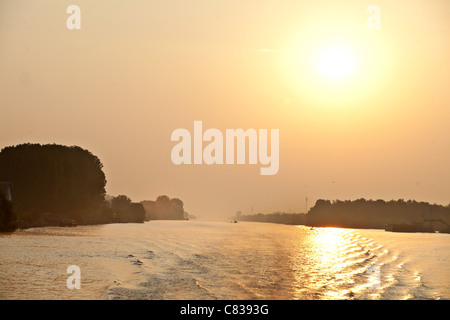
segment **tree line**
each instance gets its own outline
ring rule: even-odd
[[[156,201],[147,200],[142,202],[143,205],[146,211],[146,220],[160,220],[162,219],[167,220],[188,220],[188,213],[184,209],[184,204],[180,199],[176,198],[170,198],[166,195],[162,195],[157,197]]]
[[[0,152],[0,182],[6,182],[2,185],[11,185],[14,189],[12,202],[8,198],[4,188],[0,188],[0,231],[10,231],[16,228],[56,225],[93,224],[134,222],[143,222],[150,219],[184,219],[180,212],[184,213],[183,202],[178,199],[171,199],[166,196],[161,196],[154,202],[158,204],[156,211],[152,210],[148,202],[132,202],[130,198],[124,195],[120,195],[116,197],[107,197],[105,187],[107,182],[100,159],[87,150],[77,146],[67,146],[52,144],[23,144],[15,146],[5,147]]]
[[[450,204],[445,206],[412,200],[406,201],[402,199],[389,201],[381,200],[367,200],[363,198],[356,200],[335,200],[333,201],[320,199],[315,204],[306,214],[298,213],[293,214],[289,213],[276,213],[264,214],[260,213],[252,215],[241,215],[239,214],[235,217],[240,221],[271,222],[273,223],[292,224],[321,227],[333,227],[383,229],[389,224],[403,224],[407,225],[422,224],[429,226],[436,231],[445,232],[449,231],[450,219]]]
[[[345,201],[337,200],[333,201],[327,200],[318,200],[313,208],[311,208],[307,215],[308,224],[314,226],[327,226],[357,228],[364,228],[383,229],[388,224],[403,224],[407,225],[420,224],[424,224],[432,226],[436,231],[441,231],[447,228],[450,221],[450,205],[445,206],[412,200],[405,201],[404,199],[386,201],[382,200],[367,200],[364,198],[352,201],[349,200]]]
[[[302,213],[292,213],[276,212],[267,214],[258,213],[253,215],[236,215],[236,219],[240,221],[266,222],[269,223],[276,223],[292,225],[306,225],[306,214]]]

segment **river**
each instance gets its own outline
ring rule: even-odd
[[[60,299],[153,299],[164,300],[267,299],[284,300],[305,299],[386,299],[390,300],[411,299],[450,299],[450,234],[394,233],[376,230],[324,228],[248,222],[231,223],[227,222],[191,220],[187,221],[152,221],[141,224],[116,224],[70,227],[47,227],[22,230],[12,233],[0,233],[0,299],[42,300]],[[78,266],[80,289],[69,289],[67,280],[74,274],[66,272],[69,266]]]

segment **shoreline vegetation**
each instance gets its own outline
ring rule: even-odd
[[[243,215],[238,212],[235,218],[238,221],[266,222],[275,223],[297,225],[302,225],[314,227],[331,227],[365,229],[383,229],[391,231],[398,231],[402,230],[406,232],[410,231],[419,230],[418,232],[433,232],[450,233],[450,204],[446,206],[411,200],[406,201],[402,199],[389,201],[360,199],[352,201],[348,200],[344,201],[338,200],[333,201],[320,199],[315,204],[307,213],[285,213],[279,212],[267,214],[260,213],[251,215]]]
[[[105,191],[106,179],[101,161],[89,151],[76,146],[67,146],[52,144],[42,145],[29,143],[3,148],[0,152],[0,232],[11,232],[17,229],[50,226],[69,226],[116,223],[142,223],[149,220],[163,219],[172,220],[183,220],[188,219],[188,214],[184,211],[183,202],[179,199],[162,195],[153,200],[134,202],[126,195],[108,196]]]
[[[146,200],[134,203],[127,195],[110,196],[105,193],[106,179],[101,161],[89,151],[76,146],[27,144],[3,148],[0,152],[0,232],[9,232],[20,229],[49,226],[66,226],[120,223],[141,223],[152,220],[183,220],[196,219],[185,211],[183,201],[163,195],[158,196],[155,200]],[[387,229],[386,225],[397,226],[403,229],[418,226],[429,231],[450,232],[450,204],[445,206],[401,199],[388,201],[359,199],[354,201],[328,200],[321,199],[306,213],[285,213],[279,212],[267,214],[242,215],[239,211],[233,219],[237,221],[265,222],[316,227],[333,227],[371,229]]]

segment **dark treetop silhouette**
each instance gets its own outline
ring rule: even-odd
[[[325,227],[333,227],[383,229],[388,225],[422,226],[423,230],[427,230],[445,232],[449,232],[450,216],[450,205],[444,206],[411,200],[405,201],[403,199],[387,201],[381,200],[372,200],[360,199],[352,201],[348,200],[344,201],[338,200],[333,201],[321,199],[317,201],[307,214],[292,214],[282,213],[247,215],[243,215],[237,218],[242,221],[247,221],[270,222],[288,224],[301,224],[310,226]]]
[[[11,231],[17,227],[21,228],[56,225],[71,226],[78,224],[126,223],[132,222],[139,223],[152,219],[187,219],[187,214],[183,208],[183,202],[178,198],[171,199],[166,196],[160,196],[154,201],[144,201],[140,203],[134,203],[125,195],[107,198],[105,193],[106,179],[101,161],[89,151],[76,146],[67,146],[52,144],[43,145],[37,144],[22,144],[3,148],[0,153],[0,181],[3,181],[0,190],[0,231]]]
[[[10,181],[14,188],[14,195],[13,204],[19,219],[19,224],[23,226],[37,224],[55,224],[67,220],[75,219],[81,221],[95,220],[96,216],[100,216],[101,209],[104,200],[106,179],[102,169],[102,164],[98,158],[88,151],[76,146],[71,147],[58,145],[23,144],[4,148],[0,153],[0,181]]]

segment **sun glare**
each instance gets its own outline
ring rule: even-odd
[[[289,107],[294,112],[302,112],[303,116],[306,112],[320,120],[329,119],[331,123],[336,120],[336,116],[341,116],[347,120],[352,113],[352,118],[361,117],[370,114],[365,112],[372,104],[367,102],[379,97],[380,88],[387,88],[391,80],[388,75],[391,64],[391,58],[388,43],[384,34],[378,33],[372,33],[363,28],[351,27],[345,24],[313,24],[308,28],[292,33],[286,45],[287,50],[283,53],[284,59],[285,81],[289,88],[290,102]]]
[[[329,44],[319,49],[315,63],[317,71],[324,80],[332,82],[340,82],[347,81],[355,75],[357,64],[357,58],[355,54],[350,48],[343,45],[335,44]]]

